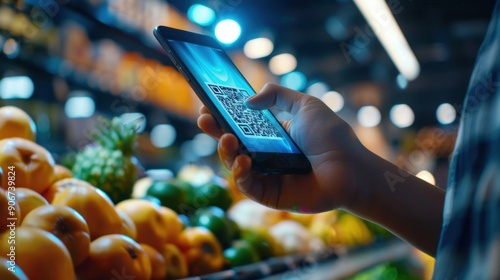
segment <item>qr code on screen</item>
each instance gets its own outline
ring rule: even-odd
[[[207,84],[208,86],[228,113],[232,116],[234,120],[242,132],[247,136],[255,137],[278,138],[282,137],[280,133],[272,124],[261,111],[253,110],[248,109],[243,103],[250,95],[246,90],[214,84]]]

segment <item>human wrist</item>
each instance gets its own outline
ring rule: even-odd
[[[360,143],[357,147],[353,149],[352,162],[352,168],[353,184],[349,188],[349,193],[346,201],[342,203],[341,208],[352,213],[354,213],[364,217],[368,216],[377,209],[377,205],[380,200],[380,188],[383,169],[385,165],[385,161],[379,157]]]

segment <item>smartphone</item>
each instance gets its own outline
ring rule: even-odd
[[[154,35],[176,67],[182,73],[202,102],[207,106],[214,117],[224,131],[233,134],[239,139],[240,145],[239,153],[248,155],[252,160],[252,169],[256,172],[262,174],[286,174],[307,173],[311,171],[311,166],[307,158],[292,139],[270,110],[251,110],[242,103],[248,98],[256,93],[240,72],[219,43],[213,38],[209,36],[163,26],[157,26],[154,30]]]

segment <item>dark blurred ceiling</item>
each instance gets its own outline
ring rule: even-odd
[[[360,82],[375,82],[383,87],[382,112],[387,112],[392,104],[407,103],[412,107],[416,116],[414,127],[422,126],[436,123],[435,110],[440,103],[447,102],[459,109],[464,96],[477,51],[483,39],[494,5],[494,0],[475,1],[457,0],[407,0],[387,0],[421,67],[420,76],[403,90],[397,87],[396,80],[398,72],[387,54],[373,34],[359,11],[352,1],[346,0],[205,0],[171,0],[170,4],[185,13],[191,4],[199,3],[212,7],[219,18],[233,18],[242,25],[243,35],[231,48],[241,48],[247,40],[264,35],[272,36],[275,45],[274,54],[286,51],[294,54],[298,61],[298,70],[304,73],[309,81],[322,81],[328,84],[330,88],[340,91]],[[354,47],[352,56],[347,56],[342,46]],[[334,22],[334,33],[327,30],[327,22]]]

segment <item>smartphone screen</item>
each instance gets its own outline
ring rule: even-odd
[[[256,94],[246,80],[236,68],[230,59],[222,49],[193,43],[173,40],[168,40],[172,49],[181,59],[187,68],[195,78],[229,124],[236,135],[250,152],[275,153],[297,154],[302,153],[269,110],[250,110],[243,103],[249,96]]]
[[[214,117],[225,131],[234,134],[240,141],[240,153],[249,155],[252,160],[252,169],[261,174],[278,174],[307,173],[311,171],[311,166],[307,158],[294,142],[272,113],[268,110],[251,110],[244,105],[244,101],[255,93],[255,92],[233,63],[220,44],[213,38],[209,36],[163,26],[157,26],[153,33],[170,58],[178,69],[186,78],[196,93],[212,113]]]

